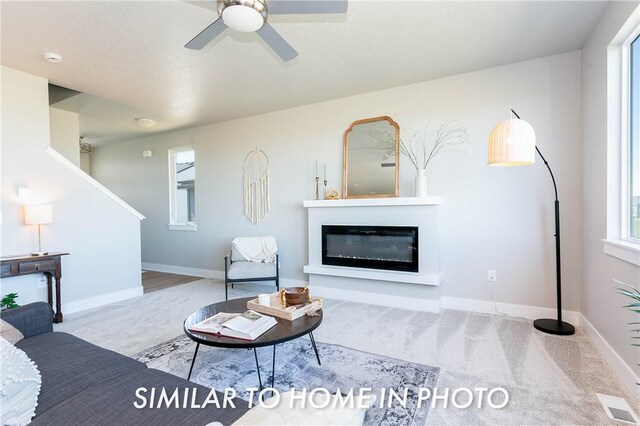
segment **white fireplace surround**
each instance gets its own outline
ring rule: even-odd
[[[349,289],[349,279],[370,280],[419,285],[438,286],[441,279],[438,244],[437,221],[437,206],[442,203],[442,197],[404,197],[402,198],[381,198],[334,200],[311,200],[303,202],[303,206],[308,209],[308,228],[309,262],[303,269],[309,276],[309,281],[312,286],[316,276],[340,277],[344,289]],[[419,272],[392,271],[322,265],[322,240],[321,233],[322,225],[397,226],[418,226]]]

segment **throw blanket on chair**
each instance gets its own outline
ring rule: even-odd
[[[262,263],[267,263],[274,262],[276,254],[278,250],[275,238],[272,236],[265,236],[261,237],[236,237],[231,243],[234,248],[248,261]]]

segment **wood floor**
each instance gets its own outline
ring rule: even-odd
[[[199,280],[202,278],[200,277],[190,276],[167,273],[152,271],[144,271],[142,274],[143,293],[148,293],[166,288],[180,285]]]

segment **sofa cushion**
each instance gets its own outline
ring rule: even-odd
[[[0,336],[0,425],[27,425],[34,416],[41,384],[41,376],[36,366],[25,353]]]
[[[228,272],[228,278],[233,280],[242,279],[246,279],[268,277],[276,277],[276,270],[275,263],[264,263],[248,262],[244,262],[235,262],[230,265]]]
[[[10,344],[14,345],[25,337],[22,332],[9,323],[0,318],[0,337],[6,339]]]
[[[53,317],[53,312],[49,304],[42,302],[35,302],[15,308],[3,310],[0,314],[0,318],[10,324],[21,332],[25,338],[36,335],[53,331],[52,323]]]
[[[66,400],[33,419],[32,425],[62,426],[86,424],[97,425],[203,425],[216,421],[229,426],[247,411],[247,402],[235,399],[235,408],[222,408],[223,396],[217,393],[221,409],[210,404],[203,408],[182,408],[184,391],[189,390],[188,400],[190,405],[192,391],[197,389],[196,403],[201,405],[209,393],[210,389],[170,374],[150,368],[133,372],[125,376],[120,376],[89,388]],[[169,396],[179,388],[179,408],[172,407],[150,408],[149,404],[152,387],[157,391],[154,400],[157,404],[159,394],[163,387]],[[147,392],[143,394],[148,400],[143,408],[136,408],[133,403],[143,403],[136,395],[136,390],[141,387],[147,388]]]
[[[16,347],[21,348],[38,367],[42,378],[42,386],[35,415],[43,413],[53,406],[77,394],[82,393],[85,389],[113,378],[146,368],[145,364],[112,351],[101,348],[69,334],[61,332],[50,332],[24,339],[17,343]]]

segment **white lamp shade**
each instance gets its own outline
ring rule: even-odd
[[[532,126],[522,119],[511,118],[497,125],[490,133],[488,144],[488,165],[493,166],[516,166],[527,165],[535,163],[535,151],[536,143],[535,132]]]
[[[29,225],[33,225],[46,224],[52,223],[52,205],[24,205],[24,216],[25,224]]]

